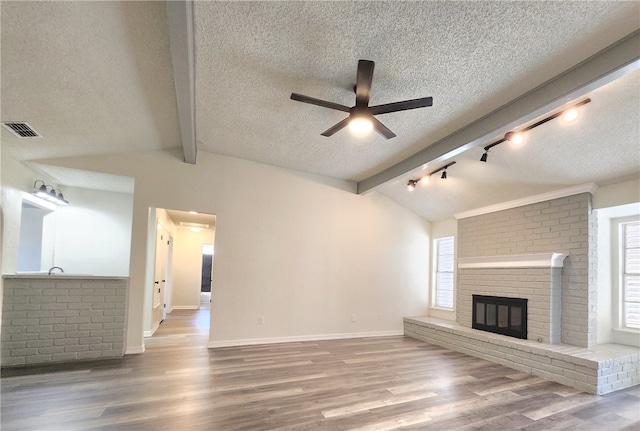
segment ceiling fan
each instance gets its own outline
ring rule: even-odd
[[[291,93],[291,99],[301,102],[350,113],[348,117],[326,130],[320,135],[329,137],[348,125],[355,130],[363,132],[374,129],[388,140],[396,136],[391,130],[374,117],[376,115],[412,109],[432,106],[432,97],[427,97],[373,106],[369,106],[374,66],[374,62],[367,60],[358,60],[357,79],[355,88],[356,98],[356,104],[352,108],[343,105],[295,93]]]

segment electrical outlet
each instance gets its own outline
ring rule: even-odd
[[[356,322],[357,320],[357,316],[356,314],[352,314],[351,322],[352,320],[352,322]]]
[[[260,325],[264,324],[264,316],[259,316],[258,319],[258,324]]]

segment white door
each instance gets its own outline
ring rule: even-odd
[[[166,308],[164,289],[165,291],[166,277],[166,269],[167,253],[169,242],[169,237],[168,233],[164,227],[159,227],[156,231],[156,241],[155,258],[154,279],[153,302],[153,314],[154,324],[158,323],[166,318]]]

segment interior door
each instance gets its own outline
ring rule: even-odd
[[[155,257],[153,303],[153,312],[154,324],[163,321],[166,317],[166,308],[164,291],[166,283],[166,265],[169,235],[164,227],[158,227],[156,231],[156,242]]]

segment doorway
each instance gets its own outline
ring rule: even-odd
[[[150,217],[147,268],[147,282],[150,287],[145,297],[145,337],[151,337],[160,327],[160,322],[174,320],[181,317],[201,314],[196,312],[202,308],[207,310],[207,317],[210,312],[211,288],[213,265],[213,252],[215,241],[215,215],[194,212],[160,208],[150,208]]]
[[[203,244],[202,249],[202,265],[201,278],[200,301],[200,308],[210,308],[211,304],[211,289],[213,265],[213,257],[214,249],[213,244]]]

